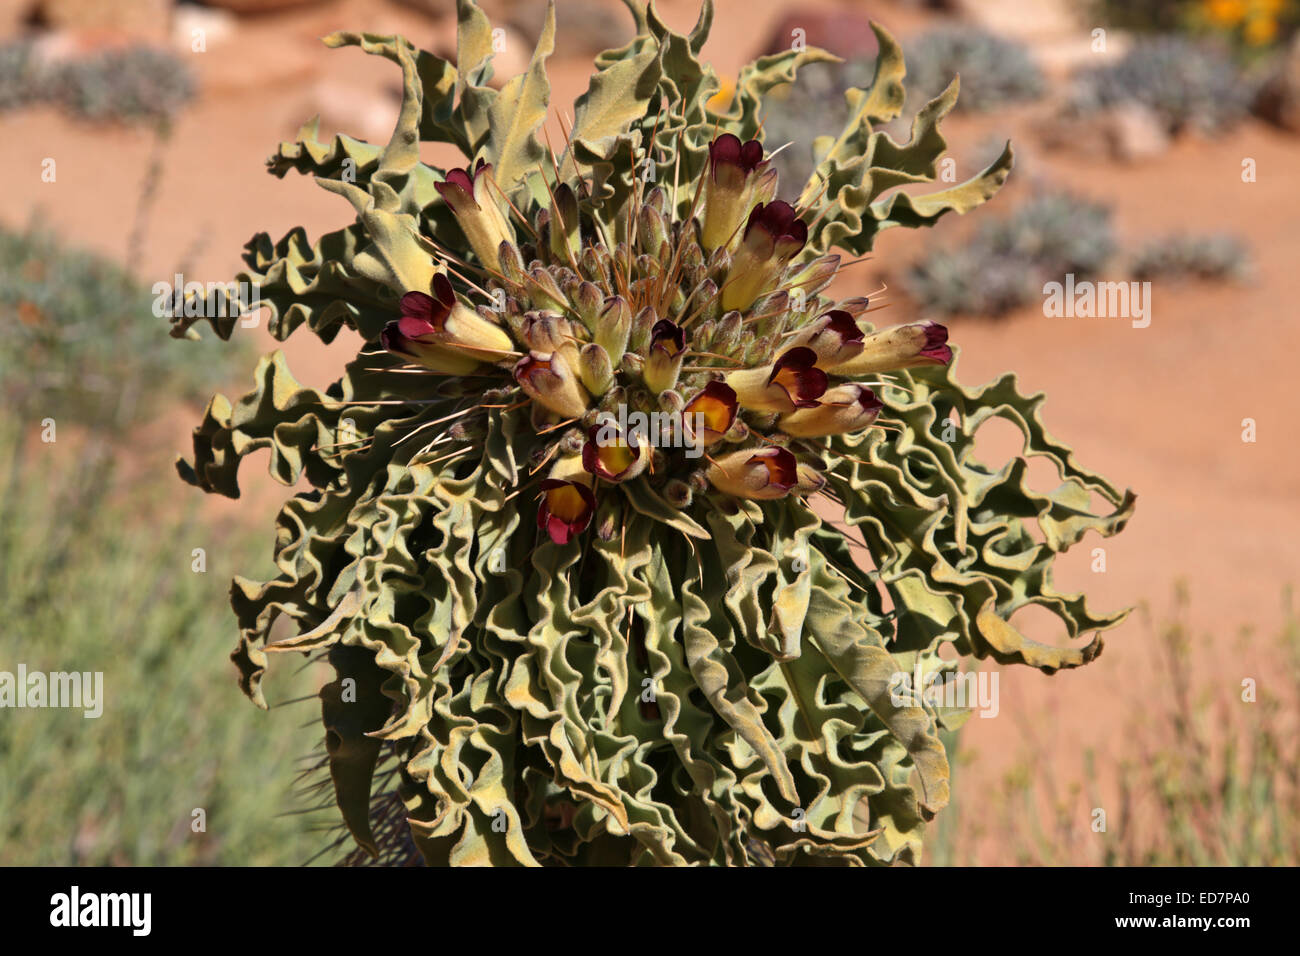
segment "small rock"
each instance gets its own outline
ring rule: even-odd
[[[400,92],[395,90],[365,89],[350,83],[329,79],[322,79],[309,90],[306,103],[293,111],[295,116],[320,115],[322,139],[332,138],[335,133],[341,133],[373,143],[386,143],[392,134],[399,110]]]
[[[511,78],[526,71],[535,45],[514,28],[507,26],[494,26],[492,67],[493,73],[488,85],[498,89]],[[437,26],[433,36],[426,47],[432,53],[454,63],[456,59],[456,23],[449,19]]]
[[[33,6],[36,18],[46,28],[57,31],[75,31],[82,34],[119,35],[128,40],[162,43],[167,39],[172,11],[172,0],[41,0]]]
[[[207,6],[226,10],[239,15],[254,15],[275,12],[305,6],[309,4],[319,4],[323,0],[204,0]]]
[[[763,54],[774,54],[790,49],[799,42],[811,47],[819,47],[845,59],[853,59],[876,56],[877,42],[870,25],[870,18],[864,13],[828,10],[811,10],[793,8],[781,17],[762,48]]]
[[[1151,110],[1141,104],[1133,103],[1115,107],[1107,111],[1105,130],[1112,155],[1121,160],[1130,162],[1155,156],[1164,152],[1169,146],[1170,136],[1163,120]]]
[[[557,45],[561,52],[592,55],[624,45],[632,39],[634,32],[633,20],[624,9],[595,0],[566,0],[556,6]],[[511,4],[504,21],[523,35],[534,47],[545,22],[546,4],[533,1],[525,4]]]
[[[201,36],[205,48],[209,50],[230,40],[236,31],[235,15],[226,10],[188,5],[180,5],[175,10],[172,26],[172,43],[175,48],[186,51],[193,51],[197,39]]]
[[[1165,125],[1155,113],[1141,104],[1130,103],[1075,117],[1052,118],[1039,128],[1045,146],[1070,150],[1074,153],[1102,158],[1112,158],[1130,162],[1162,154],[1170,145],[1170,135]]]
[[[35,61],[43,67],[50,67],[83,59],[100,51],[126,48],[137,42],[129,35],[115,30],[90,28],[86,29],[63,28],[55,30],[47,30],[36,35],[32,42],[32,53]]]
[[[394,0],[400,5],[414,10],[436,19],[445,15],[453,7],[440,0]]]
[[[1300,32],[1292,40],[1286,53],[1277,66],[1276,70],[1262,86],[1254,104],[1254,109],[1257,115],[1291,132],[1300,132]]]

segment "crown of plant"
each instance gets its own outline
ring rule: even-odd
[[[709,2],[690,34],[671,32],[650,4],[627,0],[638,30],[629,45],[602,54],[558,152],[545,139],[553,8],[526,74],[490,88],[492,28],[475,3],[461,0],[455,65],[393,37],[340,32],[325,41],[389,58],[403,70],[404,96],[394,137],[382,148],[341,135],[322,143],[312,122],[268,162],[274,175],[303,171],[352,204],[357,221],[310,244],[302,231],[250,241],[245,259],[278,339],[305,325],[328,344],[346,326],[364,342],[341,378],[322,392],[297,383],[279,352],[261,362],[255,390],[236,403],[214,397],[180,474],[204,489],[237,497],[239,461],[265,447],[278,480],[312,485],[286,503],[277,524],[275,579],[233,583],[242,687],[259,705],[269,653],[325,655],[338,677],[321,690],[328,781],[349,833],[366,856],[393,863],[871,864],[915,861],[926,823],[948,800],[948,762],[937,732],[957,727],[966,713],[894,687],[896,674],[945,675],[971,656],[1054,671],[1091,661],[1102,642],[1061,648],[1030,641],[1008,619],[1027,604],[1048,608],[1072,637],[1120,622],[1051,587],[1051,561],[1087,533],[1122,529],[1134,504],[1049,437],[1010,374],[976,390],[957,385],[945,328],[919,320],[873,329],[874,303],[839,273],[842,255],[862,255],[884,228],[928,226],[949,211],[964,213],[994,195],[1012,165],[1011,149],[969,182],[920,196],[894,187],[933,180],[946,145],[937,124],[956,102],[957,82],[920,110],[903,145],[874,128],[902,111],[904,60],[884,29],[873,85],[846,91],[850,121],[813,144],[817,169],[793,205],[775,199],[774,148],[761,140],[762,96],[826,53],[808,48],[766,57],[740,71],[730,106],[709,106],[721,83],[699,56],[713,18]],[[1024,454],[997,470],[973,458],[974,432],[991,417],[1010,419],[1025,436]],[[1047,456],[1063,477],[1049,494],[1025,485],[1025,456]],[[442,171],[419,161],[420,141],[455,144],[466,167]],[[236,326],[228,315],[208,320],[223,338]],[[174,335],[194,335],[194,318],[176,317]],[[1093,513],[1093,492],[1110,501],[1112,514]]]
[[[560,545],[589,528],[600,498],[624,482],[643,481],[678,510],[691,510],[699,493],[768,500],[823,489],[821,439],[870,427],[883,406],[869,385],[852,377],[951,361],[945,328],[918,322],[866,335],[856,319],[869,309],[866,296],[835,303],[821,294],[837,276],[841,258],[833,253],[794,263],[807,242],[808,227],[791,204],[772,199],[777,183],[760,143],[723,132],[709,144],[709,159],[696,181],[680,185],[693,194],[685,216],[677,217],[666,189],[637,182],[632,200],[608,223],[567,183],[555,182],[530,222],[497,186],[489,163],[450,172],[437,187],[474,255],[467,261],[446,250],[428,291],[411,289],[400,297],[400,317],[387,323],[379,338],[385,349],[433,375],[476,379],[494,401],[473,406],[473,413],[527,403],[537,469],[547,468],[549,477],[539,485],[538,524]],[[467,415],[458,442],[474,441]]]

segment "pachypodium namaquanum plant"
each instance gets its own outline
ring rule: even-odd
[[[211,401],[181,476],[206,490],[237,497],[239,461],[265,447],[276,479],[310,484],[279,515],[274,580],[233,582],[242,687],[261,706],[269,654],[320,654],[338,675],[321,692],[328,777],[357,861],[475,864],[873,864],[917,861],[925,825],[948,801],[948,762],[938,734],[966,714],[915,688],[901,694],[897,674],[947,675],[971,656],[1054,671],[1091,661],[1102,642],[1057,647],[1028,640],[1008,620],[1029,604],[1049,609],[1073,638],[1118,624],[1050,585],[1053,558],[1091,530],[1109,536],[1127,522],[1134,499],[1083,468],[1042,429],[1039,396],[1022,397],[1011,374],[975,390],[956,384],[945,328],[920,321],[873,329],[874,297],[830,295],[846,254],[864,254],[884,228],[929,226],[949,210],[964,213],[994,195],[1012,166],[1011,148],[970,182],[923,195],[894,188],[933,180],[946,145],[937,124],[956,102],[957,82],[919,111],[904,145],[874,129],[902,111],[904,59],[884,29],[873,85],[847,91],[850,121],[813,143],[818,167],[794,206],[781,201],[760,124],[763,94],[829,54],[810,48],[765,57],[741,70],[729,107],[710,107],[720,81],[699,56],[713,18],[708,2],[690,34],[675,34],[643,0],[627,0],[638,32],[626,46],[602,54],[556,150],[545,133],[555,12],[551,8],[527,73],[491,88],[492,26],[472,0],[461,0],[455,65],[391,36],[337,32],[325,40],[393,60],[405,78],[399,119],[386,147],[339,136],[322,143],[312,122],[268,161],[274,175],[298,169],[353,205],[356,221],[311,245],[299,228],[274,245],[264,234],[249,242],[242,279],[256,283],[279,340],[304,324],[327,344],[346,326],[363,342],[341,378],[322,392],[297,383],[280,352],[262,360],[250,395]],[[1024,434],[1024,454],[994,470],[973,457],[975,431],[992,417],[1009,420]],[[422,140],[459,146],[467,167],[442,171],[419,160]],[[1063,482],[1048,493],[1027,486],[1026,457],[1053,461]],[[195,318],[176,317],[174,335],[196,336]],[[236,319],[208,318],[223,338]]]

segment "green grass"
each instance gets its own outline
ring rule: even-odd
[[[235,343],[178,341],[168,336],[169,319],[155,316],[149,288],[116,264],[97,255],[63,246],[54,236],[36,227],[18,231],[0,227],[0,396],[8,417],[31,421],[53,416],[61,428],[66,423],[102,430],[120,430],[158,415],[150,396],[168,396],[168,401],[206,399],[205,392],[247,361],[248,351]],[[170,283],[172,275],[158,277]]]
[[[962,791],[958,759],[954,761],[954,800],[932,827],[925,860],[932,865],[975,864],[970,841],[990,834],[997,842],[997,863],[1027,865],[1183,866],[1294,866],[1300,863],[1300,741],[1296,704],[1300,697],[1300,619],[1287,595],[1285,624],[1252,660],[1268,662],[1265,673],[1252,665],[1241,674],[1258,679],[1257,701],[1245,702],[1237,677],[1194,680],[1187,665],[1198,644],[1185,620],[1186,594],[1180,590],[1178,613],[1152,630],[1161,652],[1162,672],[1158,695],[1135,702],[1123,750],[1102,755],[1085,751],[1073,775],[1040,773],[1050,756],[1028,737],[1017,763],[995,793],[977,795]],[[1093,808],[1106,810],[1105,832],[1092,832]],[[1261,641],[1254,635],[1242,635],[1259,652]]]
[[[78,710],[0,709],[0,865],[293,864],[307,860],[324,842],[307,817],[279,815],[306,805],[292,790],[301,759],[320,741],[315,701],[289,704],[287,714],[260,712],[240,694],[228,655],[237,635],[226,595],[233,569],[270,550],[265,536],[222,531],[190,514],[165,517],[188,493],[165,472],[156,481],[125,489],[115,479],[112,455],[69,444],[19,443],[12,430],[0,438],[0,588],[0,670],[103,671],[104,715],[90,720]],[[307,672],[283,666],[270,684],[272,701],[311,695],[318,682]],[[192,572],[192,548],[206,548],[207,573]],[[192,811],[206,811],[206,832],[192,832]]]

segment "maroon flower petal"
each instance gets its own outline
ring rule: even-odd
[[[769,385],[776,384],[782,386],[796,408],[815,407],[827,388],[829,380],[827,374],[815,365],[819,357],[814,350],[805,346],[800,346],[784,352],[773,365],[773,370],[768,380]]]
[[[770,483],[786,491],[792,488],[798,483],[797,466],[797,461],[794,455],[787,449],[780,447],[770,447],[755,454],[751,461],[760,461],[767,469]]]
[[[860,344],[864,339],[864,333],[851,314],[847,310],[837,309],[823,314],[820,318],[828,320],[826,330],[839,336],[845,344]]]
[[[660,349],[664,351],[669,358],[674,358],[686,348],[686,337],[684,329],[668,319],[661,319],[652,328],[650,350]]]
[[[400,313],[405,318],[410,318],[430,323],[439,306],[429,294],[417,291],[412,291],[404,294],[400,301]]]
[[[949,364],[952,360],[953,354],[950,346],[946,345],[948,338],[948,329],[939,323],[928,322],[923,324],[925,329],[925,344],[919,354],[924,356],[939,364]]]

